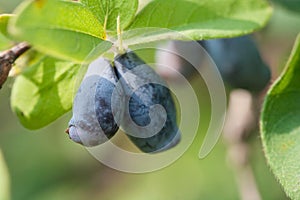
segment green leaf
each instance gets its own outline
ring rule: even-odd
[[[185,37],[190,37],[190,39],[199,40],[217,38],[233,37],[250,33],[264,26],[271,16],[272,9],[266,1],[262,0],[225,0],[227,1],[213,0],[155,0],[151,2],[140,11],[131,25],[127,28],[128,30],[141,28],[141,30],[131,31],[128,33],[124,33],[124,43],[131,45],[152,41],[167,39],[188,39]],[[160,28],[162,29],[150,29],[150,27]]]
[[[300,1],[296,0],[272,0],[276,3],[287,9],[291,11],[293,11],[300,14]]]
[[[8,35],[7,30],[8,22],[13,15],[9,14],[1,14],[0,17],[0,33],[4,35],[3,36],[7,37],[8,39],[9,37],[9,33]]]
[[[44,127],[58,118],[71,109],[78,73],[79,73],[80,65],[45,56],[41,56],[39,61],[34,62],[33,66],[28,67],[23,74],[19,75],[16,79],[12,89],[11,104],[12,109],[17,115],[22,125],[29,129],[36,129]]]
[[[1,149],[0,150],[0,187],[0,199],[3,200],[8,200],[10,195],[9,193],[10,189],[9,182],[9,177],[7,168],[2,154]]]
[[[104,40],[106,36],[104,32],[103,26],[91,12],[81,4],[77,2],[71,2],[59,0],[29,0],[20,5],[14,13],[18,16],[9,22],[9,31],[18,39],[27,41],[40,51],[47,54],[63,59],[71,60],[75,62],[80,62],[85,61],[87,55],[97,46],[101,43],[104,43],[102,53],[111,47],[111,43]]]
[[[283,186],[287,194],[293,199],[300,199],[300,118],[300,42],[300,34],[299,34],[290,58],[286,67],[283,73],[271,88],[264,103],[261,119],[261,132],[263,145],[268,162],[273,172]]]
[[[138,6],[138,0],[81,0],[80,2],[85,5],[91,10],[101,23],[102,24],[106,24],[106,28],[107,30],[116,32],[117,28],[117,20],[118,14],[120,17],[120,25],[121,29],[125,29],[130,23],[133,19],[136,13]]]
[[[3,50],[9,48],[11,45],[12,47],[12,42],[10,41],[9,36],[7,32],[8,21],[11,17],[13,15],[7,14],[1,14],[0,17],[0,50]]]

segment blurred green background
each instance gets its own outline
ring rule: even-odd
[[[9,174],[11,199],[16,200],[55,200],[59,199],[68,200],[98,199],[109,200],[153,200],[162,199],[166,200],[185,199],[189,200],[212,199],[232,200],[239,199],[238,189],[232,169],[228,165],[226,148],[221,138],[210,155],[201,161],[198,157],[198,151],[207,128],[210,116],[209,109],[209,100],[207,90],[201,78],[192,80],[192,84],[198,95],[201,111],[201,119],[199,131],[196,139],[186,153],[171,166],[155,172],[144,174],[129,174],[116,171],[105,166],[95,159],[81,146],[71,141],[64,132],[72,113],[69,113],[47,127],[37,131],[31,131],[24,129],[10,109],[9,100],[13,79],[10,79],[0,91],[0,145]],[[266,28],[256,35],[264,57],[273,69],[273,79],[278,75],[287,59],[294,40],[300,29],[300,16],[277,5],[270,23]],[[258,187],[263,199],[278,200],[287,198],[269,170],[264,158],[258,132],[256,130],[249,139],[251,150],[251,161]],[[10,13],[21,0],[0,0],[0,13]],[[0,183],[7,176],[5,171],[0,170]],[[6,189],[4,185],[0,185],[0,191]]]

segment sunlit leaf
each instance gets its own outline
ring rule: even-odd
[[[272,9],[266,0],[228,0],[224,1],[216,0],[156,0],[151,2],[140,11],[131,25],[126,29],[141,29],[129,32],[131,33],[124,33],[124,37],[126,44],[130,45],[165,39],[187,39],[186,37],[197,40],[216,38],[233,37],[250,33],[264,26],[269,19],[272,12]],[[150,27],[161,28],[159,29],[154,29]]]
[[[80,68],[80,65],[55,59],[50,57],[42,56],[38,62],[34,62],[33,66],[28,67],[21,76],[20,74],[16,79],[12,89],[11,104],[12,109],[17,115],[23,126],[29,129],[37,129],[46,126],[71,109],[76,83],[76,78]]]
[[[269,164],[276,177],[283,186],[287,194],[293,199],[300,199],[300,159],[299,161],[300,153],[300,35],[299,35],[294,47],[293,51],[285,70],[269,91],[266,98],[261,119],[261,128],[262,140],[266,156]]]
[[[1,14],[0,17],[0,51],[10,47],[12,44],[12,42],[9,38],[9,36],[7,32],[7,28],[8,22],[12,15],[8,14]]]
[[[138,0],[81,0],[80,2],[85,5],[91,10],[101,23],[102,24],[106,24],[106,29],[112,31],[116,31],[117,29],[117,17],[120,16],[120,25],[122,29],[126,28],[133,19],[136,13],[138,5]]]
[[[93,13],[80,3],[58,0],[29,0],[20,5],[15,12],[17,16],[10,21],[9,30],[17,39],[27,41],[40,51],[53,56],[64,59],[71,60],[75,62],[83,62],[92,50],[101,43],[106,43],[103,46],[102,52],[104,52],[111,47],[111,43],[104,40],[106,36],[104,32],[103,26],[93,14]]]

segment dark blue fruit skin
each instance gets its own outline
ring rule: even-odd
[[[96,88],[95,99],[95,105],[96,115],[100,126],[107,138],[111,138],[117,132],[119,127],[118,126],[114,118],[114,116],[112,112],[112,105],[111,107],[112,102],[111,100],[112,94],[115,88],[115,84],[105,78],[101,77],[98,83]]]
[[[101,57],[89,64],[89,68],[87,74],[82,81],[74,100],[73,107],[73,116],[69,123],[68,133],[70,138],[75,142],[89,147],[98,145],[104,143],[114,135],[118,131],[118,126],[114,119],[111,103],[112,103],[111,97],[117,83],[117,78],[114,70],[109,61]],[[122,102],[118,98],[115,102],[117,107],[121,107]]]
[[[169,89],[161,85],[157,84],[148,84],[141,87],[133,93],[129,101],[129,111],[133,120],[137,125],[141,126],[145,126],[150,123],[149,108],[154,105],[159,104],[163,106],[167,111],[167,118],[165,124],[159,133],[149,138],[139,138],[131,136],[130,137],[135,144],[139,144],[139,148],[145,152],[149,152],[156,151],[166,146],[175,135],[178,131],[178,126],[173,122],[176,122],[176,111],[175,106],[170,93]]]
[[[211,57],[217,66],[224,80],[231,86],[235,88],[241,88],[246,89],[252,92],[258,92],[262,90],[266,87],[269,82],[271,77],[271,73],[269,68],[264,62],[261,57],[258,49],[253,39],[249,36],[244,36],[242,37],[232,38],[228,39],[224,39],[204,40],[199,42],[205,49]]]
[[[130,115],[134,123],[140,126],[147,126],[150,122],[149,111],[151,106],[158,104],[164,107],[167,115],[165,124],[161,130],[157,134],[147,138],[140,138],[133,136],[129,134],[128,135],[131,140],[138,148],[144,152],[148,153],[155,152],[167,149],[175,145],[179,142],[179,137],[180,133],[176,123],[176,111],[174,103],[169,89],[165,86],[160,84],[150,82],[138,88],[134,91],[130,91],[130,86],[126,85],[128,82],[122,79],[125,77],[123,75],[129,70],[131,70],[140,65],[151,69],[150,73],[152,73],[154,79],[159,78],[159,77],[149,66],[145,65],[145,62],[140,59],[136,54],[131,51],[126,53],[115,58],[114,63],[115,63],[117,75],[121,83],[124,90],[125,94],[131,94],[129,98],[129,103],[128,107]],[[138,72],[130,71],[135,74],[139,77],[144,77]],[[124,116],[126,124],[126,117],[128,120],[128,116]],[[144,73],[142,69],[140,73]]]

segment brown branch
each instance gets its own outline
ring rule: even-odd
[[[1,52],[0,53],[0,90],[5,82],[13,65],[17,58],[27,51],[30,47],[27,43],[23,42],[21,43],[20,43],[8,50]]]

